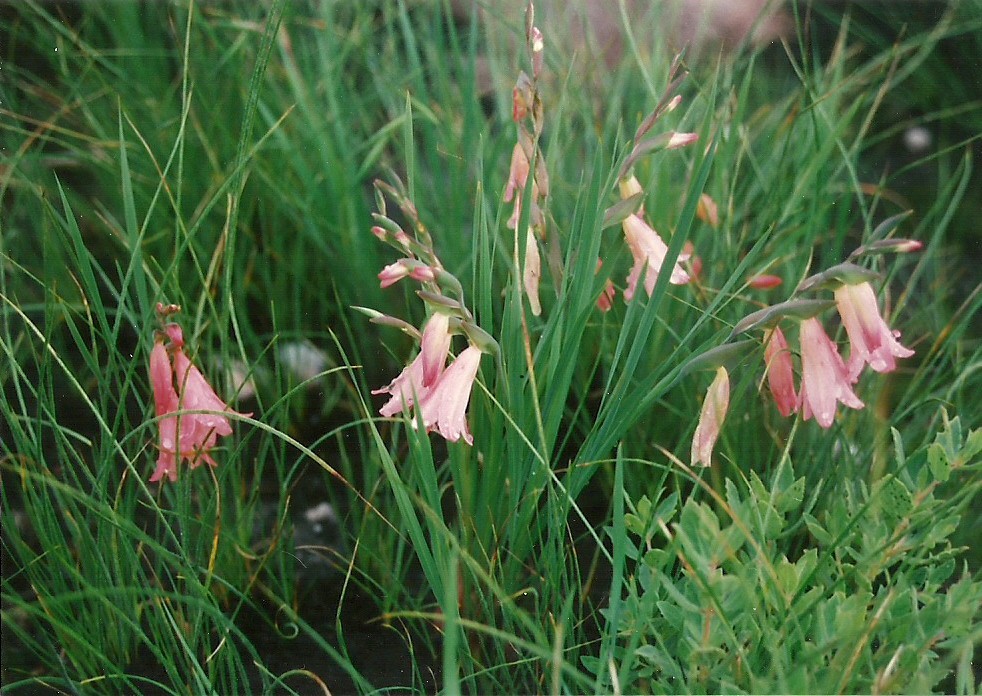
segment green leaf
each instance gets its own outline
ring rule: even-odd
[[[937,442],[930,444],[927,454],[928,465],[932,474],[937,481],[943,482],[948,480],[951,470],[951,464],[943,446]]]
[[[803,517],[805,524],[809,531],[818,543],[823,547],[827,547],[833,545],[833,537],[812,515],[805,513]]]
[[[970,464],[975,456],[982,451],[982,427],[971,431],[959,453],[959,458],[963,464]]]
[[[897,478],[892,477],[885,480],[880,487],[880,501],[884,512],[893,517],[900,518],[907,516],[913,508],[913,501],[912,494],[904,483]]]

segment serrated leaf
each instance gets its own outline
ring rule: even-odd
[[[982,452],[982,428],[971,430],[968,436],[965,443],[958,454],[962,464],[968,464],[972,463],[972,459],[980,452]]]
[[[779,494],[774,502],[775,507],[779,512],[784,513],[797,509],[803,503],[805,488],[805,479],[802,477],[794,482],[786,489]]]
[[[811,515],[806,512],[803,516],[805,524],[809,531],[818,543],[822,546],[830,546],[833,542],[833,536]]]

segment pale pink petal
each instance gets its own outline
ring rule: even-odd
[[[180,405],[183,410],[204,410],[220,412],[228,411],[229,407],[217,395],[199,370],[189,360],[180,349],[174,356],[174,371],[180,393]],[[217,435],[226,436],[233,433],[228,419],[218,413],[189,414],[185,418],[194,420],[195,424],[205,431],[214,429]]]
[[[422,386],[429,387],[435,383],[444,369],[451,344],[451,336],[449,332],[449,316],[438,312],[432,315],[427,322],[422,335],[420,356],[422,360]]]
[[[864,404],[853,392],[850,378],[836,347],[828,337],[818,319],[813,317],[802,322],[800,333],[802,368],[803,375],[799,397],[799,404],[805,421],[813,416],[822,428],[829,428],[834,420],[837,402],[841,402],[846,406],[857,409],[863,408]]]
[[[701,411],[700,418],[693,436],[690,461],[692,466],[698,465],[707,466],[711,464],[713,450],[728,409],[729,399],[729,380],[727,370],[723,367],[719,367],[716,375],[706,394]]]
[[[423,364],[423,353],[421,352],[390,384],[385,387],[372,391],[372,394],[390,394],[391,398],[380,408],[379,413],[385,417],[391,417],[412,406],[415,398],[422,399],[430,390],[424,385]]]
[[[526,238],[525,264],[523,274],[523,283],[533,316],[541,315],[541,306],[539,298],[539,282],[541,274],[541,261],[538,246],[531,226],[527,231]]]
[[[167,351],[162,342],[158,340],[151,351],[149,371],[155,406],[155,414],[159,417],[172,413],[178,409],[178,397],[173,385],[173,374]],[[177,450],[176,436],[177,420],[173,415],[158,419],[159,441],[159,454],[156,468],[150,479],[151,483],[158,481],[166,475],[172,481],[176,480],[177,474],[175,454]]]
[[[478,348],[469,345],[444,372],[439,380],[420,402],[419,406],[427,431],[435,431],[449,441],[455,442],[462,437],[469,444],[473,444],[473,438],[467,425],[466,411],[482,354]]]
[[[645,289],[650,297],[669,248],[655,230],[636,214],[631,214],[622,223],[626,241],[634,259],[634,264],[627,280],[628,289],[625,293],[625,298],[628,302],[633,296],[642,267],[647,263],[647,270],[645,274]],[[688,258],[689,254],[682,254],[672,268],[670,283],[679,285],[689,283],[692,277],[677,263]]]
[[[850,379],[855,382],[864,365],[868,364],[874,371],[883,373],[893,371],[896,367],[896,357],[908,358],[915,352],[901,345],[896,339],[900,333],[891,331],[880,314],[874,290],[869,283],[865,282],[857,285],[842,285],[834,293],[836,302],[842,321],[850,340],[850,354],[848,362],[848,371]]]

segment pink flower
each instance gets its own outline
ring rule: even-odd
[[[476,346],[468,346],[443,373],[435,384],[420,401],[419,406],[427,431],[435,431],[448,441],[455,442],[462,436],[468,444],[473,444],[473,438],[467,425],[466,412],[473,384],[476,378],[482,353]]]
[[[700,464],[706,467],[710,465],[714,447],[727,412],[729,400],[729,380],[727,370],[723,367],[719,367],[715,377],[708,390],[704,400],[698,424],[693,437],[691,451],[691,462],[693,466]]]
[[[877,372],[889,372],[896,369],[896,357],[907,358],[915,353],[898,343],[899,332],[891,331],[879,313],[876,297],[872,287],[867,281],[857,285],[841,285],[834,293],[838,310],[850,340],[850,353],[847,365],[850,380],[855,382],[864,365],[869,364],[870,368]]]
[[[233,432],[225,412],[248,416],[253,414],[233,412],[217,395],[199,370],[192,364],[183,351],[183,334],[178,324],[167,324],[163,332],[171,341],[172,361],[162,336],[158,337],[151,352],[149,369],[160,436],[159,454],[156,468],[149,481],[154,482],[161,480],[165,475],[172,481],[177,480],[177,464],[180,459],[186,460],[193,469],[203,461],[211,466],[217,465],[210,453],[219,436],[227,436]],[[182,411],[209,411],[213,413],[182,413]]]
[[[798,410],[798,397],[795,391],[793,376],[793,368],[791,356],[785,337],[778,326],[765,335],[765,354],[767,379],[769,388],[781,415],[786,417]]]
[[[404,258],[386,266],[378,275],[381,282],[381,288],[386,288],[406,277],[422,282],[431,282],[435,280],[435,273],[431,267],[414,259]]]
[[[812,317],[801,322],[800,335],[802,370],[803,374],[798,403],[806,421],[813,415],[821,427],[829,428],[833,422],[837,401],[855,409],[863,408],[864,404],[853,392],[849,375],[836,347],[828,337],[818,319]]]
[[[388,386],[372,391],[372,394],[388,394],[392,397],[380,408],[380,415],[390,417],[413,405],[415,400],[422,400],[438,380],[444,370],[450,346],[449,316],[436,312],[428,320],[423,332],[420,353]]]
[[[503,197],[504,202],[510,202],[514,199],[514,206],[512,215],[506,225],[511,229],[516,229],[521,215],[521,199],[524,193],[528,177],[530,173],[530,163],[521,144],[517,142],[513,149],[508,180]],[[536,186],[533,179],[533,190],[532,194],[533,200],[537,197]]]
[[[650,297],[665,258],[668,248],[657,232],[636,214],[631,214],[623,221],[622,225],[627,243],[634,258],[634,264],[627,279],[627,287],[624,292],[625,300],[630,302],[634,295],[637,283],[643,269],[647,266],[645,277],[645,289]],[[676,261],[672,270],[670,282],[677,285],[689,283],[691,278]],[[684,253],[679,256],[678,261],[683,261],[689,258],[689,254]]]

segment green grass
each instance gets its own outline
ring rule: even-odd
[[[452,18],[447,4],[367,2],[21,4],[4,8],[0,100],[0,467],[2,477],[4,689],[17,694],[48,688],[81,693],[305,693],[316,684],[366,693],[393,685],[351,617],[370,616],[370,635],[398,643],[399,686],[420,692],[979,692],[981,478],[979,287],[975,265],[963,255],[977,244],[979,102],[942,58],[971,55],[982,33],[975,0],[952,4],[936,22],[882,25],[860,9],[845,17],[825,6],[797,6],[799,31],[782,46],[742,50],[685,66],[681,107],[659,119],[648,136],[674,130],[699,133],[697,145],[644,155],[634,163],[647,219],[667,242],[670,261],[690,242],[703,267],[693,284],[676,286],[661,272],[652,292],[603,314],[594,306],[608,277],[622,291],[631,260],[618,219],[606,222],[638,126],[667,93],[672,55],[665,47],[628,51],[610,74],[585,78],[570,46],[546,32],[539,147],[549,181],[542,252],[541,316],[532,316],[521,282],[526,252],[506,223],[513,209],[502,197],[515,138],[510,89],[527,63],[522,15]],[[798,293],[798,284],[887,233],[925,244],[917,254],[863,257],[891,325],[917,353],[888,375],[865,372],[855,388],[867,408],[841,409],[831,429],[779,415],[762,383],[763,347],[759,330],[732,338],[732,328],[750,312],[794,298],[831,299],[829,291]],[[402,256],[372,235],[373,212],[415,237],[454,277],[425,286],[463,301],[466,319],[495,339],[498,352],[483,356],[468,415],[474,447],[422,433],[402,417],[380,418],[373,390],[389,382],[416,352],[412,339],[352,308],[367,307],[419,327],[431,309],[408,278],[383,291],[376,274]],[[236,410],[233,437],[220,439],[215,468],[182,469],[177,483],[150,484],[158,438],[147,368],[158,302],[178,304],[189,356]],[[729,369],[732,399],[710,469],[689,468],[689,448],[705,391],[720,361]],[[311,549],[293,539],[305,506],[327,498],[339,513],[342,539],[332,549]],[[920,157],[897,154],[901,129],[919,122],[937,127],[936,148]],[[301,340],[323,355],[318,375],[297,376],[284,356]],[[302,559],[311,551],[329,559],[334,578],[309,586]],[[696,214],[703,192],[719,204],[718,226]],[[847,338],[832,310],[819,316],[845,353]],[[777,274],[784,284],[766,292],[746,283],[756,273]],[[235,367],[255,382],[256,395],[236,397]],[[937,99],[922,88],[945,80],[957,86]]]

